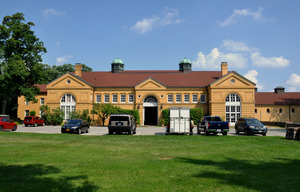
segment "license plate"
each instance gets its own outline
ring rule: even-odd
[[[220,129],[215,130],[218,132],[219,132],[222,130]]]
[[[119,126],[123,124],[123,123],[120,122],[116,124]]]
[[[66,129],[66,131],[71,131],[68,129]]]

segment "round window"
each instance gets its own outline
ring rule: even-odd
[[[235,82],[234,78],[233,80],[232,78],[231,83],[234,84]]]
[[[68,79],[66,83],[69,84],[72,82],[69,80]]]

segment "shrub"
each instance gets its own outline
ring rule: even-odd
[[[59,125],[63,122],[64,118],[64,113],[60,108],[54,109],[53,108],[52,113],[47,105],[44,105],[40,107],[41,113],[41,117],[45,122],[45,124],[50,125]]]
[[[89,123],[91,123],[91,119],[89,115],[89,110],[87,109],[83,110],[82,112],[80,111],[73,112],[70,114],[70,118],[73,119],[82,119],[88,122]]]
[[[169,124],[169,120],[170,110],[168,109],[163,109],[162,112],[162,117],[160,121],[161,124],[168,125]]]
[[[201,108],[192,108],[190,113],[191,117],[191,119],[194,123],[195,125],[198,124],[203,116],[203,109]]]
[[[36,114],[37,113],[33,110],[29,112],[29,116],[35,116]]]

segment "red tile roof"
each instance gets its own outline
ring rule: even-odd
[[[215,81],[221,77],[221,71],[193,71],[188,73],[184,73],[179,71],[124,71],[119,73],[105,72],[82,72],[81,78],[85,81],[96,87],[133,87],[137,85],[150,78],[151,78],[159,82],[168,87],[204,87],[210,84]]]
[[[38,87],[40,88],[40,92],[47,92],[46,85],[48,84],[36,84],[33,86]]]
[[[286,105],[290,104],[299,105],[300,103],[300,92],[287,92],[283,93],[265,92],[257,92],[255,95],[255,104],[260,105],[282,105]]]

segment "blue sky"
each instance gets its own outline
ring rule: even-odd
[[[33,29],[38,37],[43,41],[48,52],[43,55],[43,62],[52,65],[83,63],[93,68],[94,71],[110,71],[111,62],[118,57],[125,63],[125,70],[178,70],[178,64],[185,56],[192,61],[193,70],[220,70],[220,64],[224,61],[228,63],[229,69],[236,71],[256,83],[259,90],[268,92],[279,86],[285,87],[287,91],[300,91],[300,54],[299,49],[300,37],[300,1],[294,0],[287,1],[281,0],[210,0],[204,1],[188,0],[184,1],[174,0],[129,0],[125,1],[119,0],[75,0],[0,0],[0,14],[1,22],[4,16],[20,12],[24,13],[26,21],[31,21],[36,24]]]

